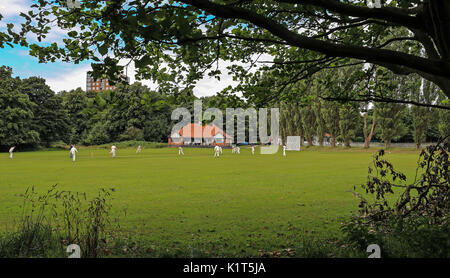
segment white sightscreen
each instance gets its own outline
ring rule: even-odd
[[[300,151],[300,136],[287,136],[287,142],[286,144],[287,150],[296,151]]]

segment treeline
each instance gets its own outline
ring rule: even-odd
[[[53,142],[61,141],[67,144],[77,144],[92,145],[103,144],[115,141],[136,140],[142,140],[154,142],[166,142],[172,125],[170,118],[173,108],[183,102],[173,95],[155,92],[139,83],[124,86],[118,83],[116,91],[104,91],[97,93],[87,93],[80,88],[73,90],[56,93],[52,91],[42,78],[34,77],[23,79],[12,77],[12,69],[7,67],[0,67],[0,147],[4,149],[10,146],[19,145],[23,148],[33,148],[37,146],[49,146]]]
[[[359,69],[341,70],[316,75],[313,79],[304,80],[289,88],[289,95],[278,97],[284,101],[260,104],[249,96],[246,100],[235,95],[223,92],[214,96],[202,98],[204,110],[210,107],[220,108],[224,114],[226,108],[273,107],[280,107],[280,132],[283,139],[290,135],[298,135],[310,145],[315,141],[322,146],[327,139],[333,148],[339,142],[349,147],[352,141],[365,142],[365,146],[369,147],[371,141],[384,142],[387,148],[393,142],[415,142],[418,148],[425,142],[434,142],[450,133],[450,110],[438,109],[391,102],[341,101],[330,101],[325,99],[330,96],[345,96],[348,92],[368,90],[388,98],[401,99],[412,99],[420,103],[441,103],[445,98],[436,85],[416,77],[399,77],[385,72],[377,71],[378,77],[364,82],[352,77],[363,71]],[[98,145],[130,140],[156,142],[166,142],[172,128],[171,113],[177,107],[189,108],[193,117],[193,105],[195,98],[191,88],[181,93],[167,91],[163,88],[156,92],[138,83],[127,85],[118,84],[115,91],[104,91],[97,93],[88,93],[79,88],[71,91],[53,92],[41,77],[33,77],[22,79],[12,77],[12,68],[0,67],[0,149],[4,150],[14,145],[24,148],[34,148],[38,146],[50,146],[54,141],[69,144]],[[271,84],[265,84],[260,90],[270,90]],[[248,123],[246,129],[248,135]]]
[[[383,142],[388,149],[392,142],[415,143],[418,149],[425,142],[435,142],[449,133],[450,112],[442,111],[437,109],[423,108],[398,104],[384,103],[379,103],[367,108],[358,103],[341,103],[314,99],[309,105],[283,103],[281,107],[280,128],[281,135],[284,139],[290,135],[297,135],[301,137],[301,142],[307,142],[308,147],[316,143],[322,146],[327,142],[333,148],[339,143],[347,147],[351,147],[351,142],[364,142],[364,146],[368,148],[371,142]],[[329,138],[324,135],[328,134]]]
[[[367,149],[372,141],[383,142],[388,149],[392,142],[404,142],[415,143],[418,149],[425,142],[434,142],[450,134],[450,110],[434,108],[430,106],[423,106],[411,105],[388,100],[411,100],[422,104],[445,103],[446,98],[437,86],[430,82],[414,76],[397,76],[379,69],[375,78],[366,80],[352,78],[355,74],[363,72],[360,68],[356,71],[341,70],[320,74],[313,79],[303,82],[292,88],[294,92],[308,92],[308,97],[299,102],[291,100],[280,103],[281,111],[281,134],[283,138],[289,135],[297,135],[302,137],[301,142],[306,141],[308,145],[312,146],[314,140],[321,146],[328,138],[330,146],[335,147],[338,141],[350,148],[352,141],[363,142]],[[355,95],[354,91],[363,96],[369,94],[383,97],[385,101],[381,102],[365,101],[331,101],[326,99],[335,96]]]

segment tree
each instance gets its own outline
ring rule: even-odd
[[[339,108],[339,116],[340,120],[339,123],[340,131],[340,135],[344,143],[344,147],[350,147],[351,140],[354,138],[356,129],[358,125],[360,116],[358,109],[357,104],[353,103],[346,103]]]
[[[156,92],[150,91],[149,88],[139,83],[129,85],[119,84],[114,92],[114,96],[105,117],[108,122],[108,130],[111,140],[146,140],[159,142],[167,140],[167,137],[170,132],[171,112],[171,107],[167,96]]]
[[[27,145],[35,144],[39,142],[39,133],[35,130],[33,130],[33,108],[34,104],[30,101],[27,95],[21,91],[21,80],[18,78],[12,78],[12,69],[4,66],[0,67],[0,146]]]
[[[69,130],[70,128],[68,143],[77,143],[82,140],[86,133],[88,118],[84,111],[87,106],[88,99],[86,93],[80,88],[75,89],[68,92],[62,92],[61,96],[63,100],[62,104],[64,109],[66,110],[69,116]]]
[[[416,144],[416,148],[419,149],[421,145],[426,139],[426,132],[430,122],[431,108],[427,107],[422,107],[414,106],[410,108],[412,113],[413,135],[414,141]],[[431,103],[435,102],[438,96],[439,92],[439,88],[431,82],[427,81],[423,81],[423,89],[421,90],[413,91],[417,100],[426,103]]]
[[[99,121],[90,129],[87,135],[83,140],[83,144],[90,145],[99,145],[103,144],[108,143],[111,141],[106,127],[106,123]]]
[[[324,120],[326,128],[326,130],[330,135],[330,144],[333,149],[336,145],[336,139],[340,132],[340,128],[339,124],[340,120],[339,115],[339,108],[342,105],[336,102],[326,101],[325,100],[322,111],[322,116]]]
[[[439,122],[438,126],[441,137],[444,138],[450,134],[450,111],[442,110],[440,111],[439,112]]]
[[[280,106],[280,131],[283,142],[287,142],[287,136],[300,136],[300,145],[303,145],[304,136],[304,132],[302,123],[301,112],[301,108],[298,104],[294,103],[282,103]]]
[[[45,143],[48,147],[51,142],[59,140],[67,139],[67,135],[69,131],[69,121],[67,112],[62,108],[62,98],[54,93],[49,86],[45,84],[45,80],[38,77],[30,77],[30,78],[22,80],[22,86],[21,91],[27,94],[31,102],[35,104],[32,109],[33,113],[32,125],[32,129],[39,133],[40,142]]]
[[[364,142],[364,148],[368,148],[370,147],[370,143],[375,133],[376,125],[377,127],[378,122],[375,116],[374,109],[375,108],[369,109],[369,105],[368,103],[364,103],[363,107],[364,113],[363,118],[364,124],[363,128]],[[371,119],[372,124],[371,122],[370,128],[368,123]]]
[[[324,102],[319,99],[315,99],[314,103],[313,104],[313,108],[315,116],[316,122],[316,132],[318,141],[320,146],[323,146],[325,137],[326,127],[325,119],[323,117],[323,103]]]
[[[408,132],[407,128],[403,121],[404,115],[408,112],[405,105],[400,103],[378,103],[375,107],[374,117],[376,117],[381,134],[381,138],[387,148],[389,148],[392,140],[399,139]],[[373,90],[379,91],[388,97],[395,98],[402,98],[406,95],[417,94],[417,90],[420,90],[419,83],[420,79],[414,78],[414,76],[397,76],[381,68],[376,69],[377,78],[373,83]]]
[[[379,128],[381,133],[381,137],[384,143],[386,148],[390,148],[392,140],[398,139],[406,133],[406,128],[402,120],[402,115],[405,111],[405,106],[401,104],[391,103],[384,103],[382,104],[378,104],[376,107],[375,113],[379,123]]]
[[[314,110],[312,106],[313,105],[306,105],[302,107],[300,111],[301,115],[302,125],[304,132],[305,137],[308,143],[309,147],[313,146],[313,142],[314,136],[316,133],[316,119]]]
[[[25,39],[28,32],[34,32],[40,40],[50,32],[54,21],[59,28],[68,30],[69,37],[61,47],[54,43],[49,46],[31,44],[31,53],[43,62],[59,59],[77,62],[89,59],[99,62],[94,68],[94,78],[106,73],[118,81],[121,68],[118,64],[120,59],[134,60],[138,71],[138,77],[149,78],[172,87],[176,92],[189,87],[206,74],[218,76],[220,70],[212,66],[221,59],[236,62],[230,69],[238,80],[249,81],[250,77],[259,75],[241,66],[237,62],[257,64],[258,57],[270,55],[273,59],[262,70],[270,69],[284,75],[286,83],[293,83],[324,68],[337,68],[357,63],[368,63],[384,67],[399,75],[417,74],[439,86],[446,96],[450,98],[450,41],[448,19],[450,15],[450,2],[446,0],[427,0],[393,1],[381,8],[369,8],[363,0],[348,1],[326,0],[285,0],[237,1],[233,0],[127,1],[123,0],[111,1],[84,0],[80,9],[66,9],[65,0],[40,0],[28,14],[21,14],[26,20],[20,33],[14,33],[12,24],[8,25],[8,31],[0,35],[0,48],[6,43],[28,45]],[[409,99],[396,99],[376,98],[377,101],[412,103]],[[352,95],[351,100],[360,100],[359,95]],[[284,83],[279,88],[286,88]]]

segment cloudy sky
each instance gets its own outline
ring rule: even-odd
[[[85,89],[86,79],[86,72],[91,69],[89,61],[75,66],[75,64],[58,62],[43,64],[38,63],[38,59],[28,55],[28,48],[20,47],[9,48],[8,46],[5,48],[0,48],[0,66],[5,65],[13,68],[14,76],[18,76],[21,78],[26,78],[32,76],[39,76],[47,80],[47,84],[56,92],[63,90],[68,90],[75,89],[79,87]],[[23,21],[19,16],[20,12],[26,12],[31,4],[32,0],[0,0],[0,12],[4,17],[0,24],[0,30],[4,30],[6,22],[19,23]],[[194,93],[197,96],[208,96],[213,95],[229,85],[234,85],[236,84],[228,74],[223,74],[220,81],[214,78],[205,78],[197,83]],[[55,30],[46,38],[44,42],[60,42],[64,36],[63,30]],[[133,74],[134,70],[133,64],[127,69],[130,76],[131,82],[135,81]],[[149,81],[141,82],[151,87],[156,87]],[[226,64],[222,63],[222,72],[228,72],[225,68]]]

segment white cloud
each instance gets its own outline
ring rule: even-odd
[[[237,85],[238,83],[232,80],[232,76],[227,74],[228,73],[227,66],[231,65],[231,62],[220,61],[219,68],[222,73],[220,76],[220,81],[213,77],[207,76],[197,82],[193,91],[195,96],[199,97],[210,96],[214,95],[230,85]],[[136,81],[134,74],[136,70],[135,67],[134,62],[131,62],[128,67],[128,75],[130,78],[130,82],[133,83]],[[140,83],[147,86],[152,89],[156,89],[158,85],[152,81],[148,80],[141,80]],[[119,64],[126,65],[129,61],[125,61]]]
[[[86,75],[87,71],[91,70],[91,65],[71,65],[65,68],[63,67],[60,72],[56,75],[49,77],[41,76],[46,79],[47,83],[53,91],[58,92],[64,90],[68,91],[80,87],[84,90],[86,89]]]
[[[56,92],[63,90],[68,90],[75,89],[79,87],[86,89],[86,73],[91,70],[91,66],[89,64],[81,65],[76,65],[68,64],[65,66],[61,66],[61,70],[57,72],[52,72],[50,76],[41,76],[47,80],[47,84]],[[229,86],[234,86],[238,85],[238,82],[233,80],[233,76],[228,73],[228,66],[232,65],[232,63],[228,61],[221,61],[219,63],[219,68],[222,73],[219,80],[213,77],[206,76],[197,82],[194,89],[194,95],[198,97],[211,96],[216,94]],[[128,67],[128,74],[131,83],[137,82],[134,75],[135,71],[135,67],[133,61]],[[147,86],[151,89],[156,89],[158,85],[149,80],[140,80],[142,84]],[[259,58],[260,61],[269,61],[273,60],[273,57],[266,55],[262,55]],[[249,70],[253,73],[256,69],[254,68]],[[236,63],[248,67],[249,65],[238,63]],[[127,63],[123,62],[119,64],[125,65]]]
[[[68,90],[75,89],[79,87],[85,89],[86,84],[86,72],[92,69],[89,65],[84,65],[63,64],[57,66],[58,70],[50,73],[42,74],[36,73],[47,80],[47,84],[56,92],[63,90]],[[235,86],[239,83],[233,80],[232,74],[229,76],[227,67],[233,63],[226,61],[220,61],[219,68],[222,73],[219,80],[213,77],[206,76],[197,82],[193,92],[197,97],[210,96],[214,95],[229,86]],[[0,0],[0,12],[7,20],[11,21],[11,18],[19,16],[20,12],[25,12],[29,10],[31,2],[30,0]],[[52,30],[43,41],[44,43],[53,42],[61,43],[67,32],[56,26],[53,26]],[[131,63],[127,70],[132,84],[136,81],[134,76],[135,70],[134,63]],[[143,80],[138,81],[152,89],[156,89],[158,85],[153,82],[148,80]],[[272,56],[264,55],[258,60],[272,60]],[[21,56],[27,51],[22,50],[16,53]],[[4,27],[5,21],[0,22],[0,28]],[[34,36],[30,34],[28,38],[34,41]],[[52,69],[56,67],[50,66]],[[255,69],[251,69],[253,72]]]
[[[0,3],[0,13],[6,18],[17,16],[22,12],[26,12],[29,8],[30,4],[29,0],[1,0]]]

